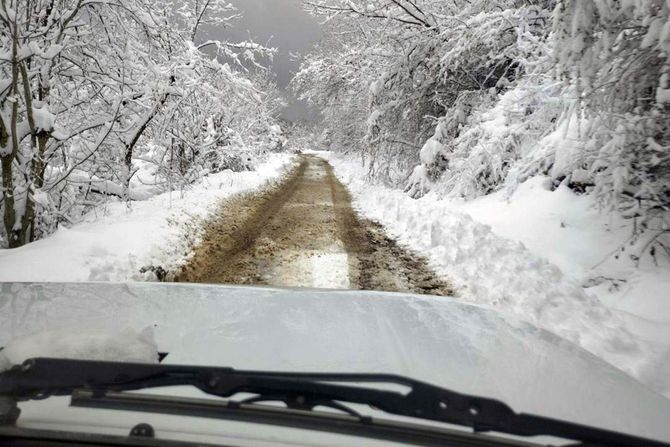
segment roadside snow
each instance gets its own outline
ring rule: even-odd
[[[90,213],[85,221],[70,228],[61,228],[54,234],[47,238],[17,249],[0,249],[0,281],[111,281],[152,280],[164,270],[171,271],[180,266],[191,252],[191,248],[197,241],[202,222],[216,209],[222,199],[259,188],[268,182],[281,177],[294,158],[285,154],[272,154],[256,171],[242,172],[226,171],[206,177],[202,182],[183,192],[164,193],[144,201],[133,202],[131,210],[127,210],[126,203],[114,202],[101,209],[97,209]]]
[[[566,187],[561,186],[553,192],[544,187],[548,179],[535,177],[522,184],[509,199],[501,192],[460,204],[459,209],[478,221],[489,225],[498,235],[521,242],[531,251],[544,257],[557,266],[568,276],[575,279],[608,306],[665,325],[670,329],[670,266],[664,258],[658,257],[659,266],[654,265],[652,259],[643,259],[638,269],[627,254],[616,249],[625,245],[631,234],[631,223],[599,212],[592,198],[575,194]],[[623,255],[615,257],[618,252]]]
[[[491,307],[515,316],[570,340],[628,373],[658,392],[670,397],[670,274],[668,267],[645,266],[636,271],[630,263],[601,262],[626,230],[619,222],[604,227],[608,219],[592,210],[589,203],[566,190],[550,192],[541,187],[542,179],[533,179],[522,186],[509,203],[500,194],[469,202],[456,202],[429,195],[415,201],[401,191],[365,182],[365,171],[359,164],[324,153],[333,165],[338,176],[352,191],[355,206],[363,215],[378,221],[400,241],[428,258],[433,268],[453,283],[461,300]],[[627,281],[617,290],[603,282],[598,287],[584,288],[588,281],[599,276],[622,278]]]

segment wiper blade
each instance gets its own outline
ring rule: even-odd
[[[51,396],[71,396],[76,390],[89,389],[93,396],[103,396],[108,392],[119,392],[180,385],[193,386],[208,394],[226,398],[242,393],[249,393],[256,396],[241,403],[248,404],[265,401],[282,401],[291,409],[311,411],[318,406],[328,406],[348,412],[344,404],[363,404],[391,414],[470,427],[476,432],[496,432],[519,436],[547,435],[597,446],[631,446],[668,447],[668,444],[614,432],[528,414],[518,414],[505,404],[497,400],[462,394],[422,382],[394,375],[380,374],[291,373],[235,370],[231,368],[205,367],[158,364],[138,364],[40,358],[31,360],[0,374],[0,421],[2,421],[2,398],[17,401],[41,399]],[[363,387],[362,383],[402,385],[410,390],[406,393]],[[360,421],[370,423],[372,419],[368,418]]]
[[[538,447],[537,443],[529,443],[516,440],[488,435],[475,434],[462,429],[458,430],[435,426],[375,418],[354,414],[303,410],[221,399],[205,399],[174,397],[150,394],[115,392],[106,392],[101,396],[95,396],[93,391],[79,390],[72,395],[71,406],[77,407],[197,417],[293,428],[388,441],[396,443],[429,447],[457,446],[462,447]]]

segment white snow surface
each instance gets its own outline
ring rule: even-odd
[[[367,183],[365,170],[359,163],[324,152],[323,156],[334,165],[336,174],[351,190],[357,210],[365,216],[378,221],[398,240],[428,258],[432,268],[456,286],[458,299],[493,308],[522,319],[571,341],[626,372],[656,391],[670,398],[670,269],[666,266],[643,265],[637,270],[631,262],[606,260],[616,242],[625,241],[627,228],[620,222],[613,222],[593,209],[589,197],[578,197],[563,187],[551,193],[542,187],[544,179],[535,177],[522,185],[509,200],[500,193],[468,202],[441,199],[432,193],[416,201],[399,190]],[[617,289],[605,280],[595,287],[585,288],[589,279],[597,280],[600,276],[624,279]]]
[[[228,366],[240,369],[292,371],[365,372],[400,374],[465,393],[504,400],[516,411],[543,415],[663,440],[670,440],[670,401],[572,343],[501,312],[465,303],[462,299],[379,292],[343,291],[153,283],[69,283],[20,284],[0,283],[0,346],[50,328],[70,328],[73,335],[82,322],[107,334],[120,322],[138,331],[152,326],[159,351],[169,353],[163,363]],[[22,423],[53,421],[51,428],[62,429],[66,422],[79,422],[86,431],[88,423],[124,419],[115,424],[128,430],[138,421],[135,413],[69,408],[67,400],[50,399],[23,405]],[[239,434],[240,424],[189,418],[177,425],[144,413],[141,421],[154,424],[158,434],[185,428],[193,432],[215,429],[218,433]],[[352,445],[352,441],[329,444],[321,439],[324,434],[299,432],[299,445]],[[257,425],[250,428],[249,434],[259,435],[264,428]],[[269,439],[277,439],[277,428],[266,429]],[[197,396],[192,389],[182,395]]]
[[[229,170],[210,175],[188,190],[161,194],[145,200],[132,203],[130,210],[124,202],[114,201],[90,213],[83,222],[68,228],[61,227],[51,236],[17,249],[0,249],[0,281],[126,281],[155,279],[155,274],[150,270],[140,273],[144,267],[160,267],[166,270],[174,270],[187,259],[202,230],[202,223],[220,204],[222,200],[236,194],[252,191],[272,181],[280,178],[294,161],[294,157],[286,154],[269,154],[266,162],[260,165],[255,171],[235,172]]]
[[[0,371],[12,365],[18,365],[31,358],[45,357],[107,361],[151,363],[158,363],[158,350],[154,337],[153,327],[149,326],[140,331],[129,328],[104,330],[99,327],[80,327],[74,332],[71,327],[66,327],[47,329],[11,339],[0,351]]]
[[[53,130],[55,121],[56,118],[54,114],[49,111],[47,107],[34,107],[32,110],[34,123],[35,127],[38,132],[42,131],[49,132]]]

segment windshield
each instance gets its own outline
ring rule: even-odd
[[[662,1],[531,0],[119,0],[112,2],[61,0],[0,1],[0,165],[0,372],[34,357],[156,363],[202,365],[248,369],[399,374],[453,390],[501,400],[515,410],[668,441],[670,435],[661,420],[670,418],[670,68],[670,7]],[[30,409],[55,405],[30,402]]]

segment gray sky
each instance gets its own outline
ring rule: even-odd
[[[250,37],[258,43],[279,48],[273,64],[273,70],[277,76],[277,83],[284,90],[301,63],[292,54],[306,54],[319,39],[321,35],[320,27],[315,19],[302,9],[301,0],[228,0],[234,4],[243,15],[242,19],[235,22],[234,28],[222,31],[222,36],[232,40],[246,40]],[[290,97],[291,104],[283,114],[287,119],[295,120],[311,117],[304,104],[299,104],[294,98]]]

